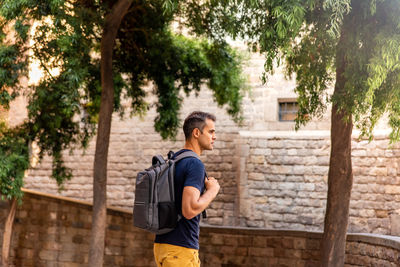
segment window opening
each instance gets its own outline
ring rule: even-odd
[[[296,119],[298,110],[299,110],[298,103],[295,101],[279,101],[279,121],[293,121]]]

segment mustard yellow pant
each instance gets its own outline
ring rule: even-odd
[[[154,255],[156,263],[158,267],[200,267],[200,262],[198,250],[167,244],[154,243]]]

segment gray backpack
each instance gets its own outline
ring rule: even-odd
[[[136,180],[136,185],[135,198],[133,210],[133,224],[137,227],[151,232],[157,234],[163,234],[172,231],[181,217],[178,213],[175,203],[174,185],[175,165],[178,161],[188,157],[200,158],[194,151],[187,151],[183,152],[174,159],[172,159],[174,154],[171,150],[168,154],[168,159],[164,160],[162,156],[158,155],[152,158],[152,167],[138,173]]]

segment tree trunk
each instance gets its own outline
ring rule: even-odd
[[[331,151],[328,178],[328,193],[323,237],[321,249],[321,266],[328,267],[335,267],[344,266],[346,238],[348,223],[350,199],[353,181],[351,154],[352,117],[344,110],[339,110],[338,105],[334,103],[332,108],[331,123]],[[347,25],[343,23],[341,35],[337,48],[336,57],[336,80],[334,96],[339,96],[339,99],[345,99],[347,93],[344,91],[345,79],[344,74],[346,63],[344,52],[346,48],[345,42],[346,34],[345,30]]]
[[[2,253],[1,266],[6,267],[8,266],[9,254],[10,249],[11,245],[11,242],[13,227],[14,220],[17,206],[17,202],[15,198],[13,198],[10,202],[10,209],[5,223],[2,247]]]
[[[99,267],[103,265],[104,248],[105,242],[106,220],[106,201],[107,171],[107,162],[111,123],[114,99],[114,91],[112,61],[113,49],[118,30],[121,22],[131,4],[131,0],[119,0],[114,5],[110,13],[106,16],[101,43],[101,81],[102,89],[96,145],[93,176],[93,202],[92,225],[92,232],[90,240],[89,263],[89,267]]]

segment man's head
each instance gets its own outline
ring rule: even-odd
[[[216,120],[215,116],[209,113],[199,111],[195,111],[190,114],[184,121],[183,129],[185,136],[186,141],[192,141],[193,138],[197,140],[202,149],[207,150],[213,150],[213,144],[215,139],[215,128],[214,124]]]

